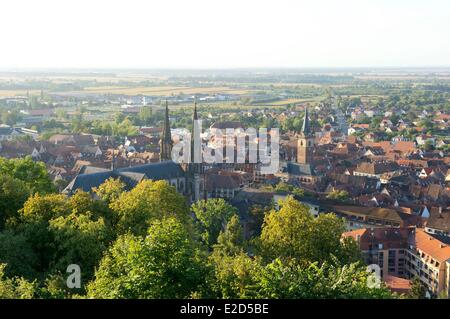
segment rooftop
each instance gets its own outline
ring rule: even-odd
[[[418,249],[422,251],[433,258],[442,263],[450,259],[450,246],[449,246],[432,236],[428,234],[422,229],[416,229],[415,233],[411,236],[410,240],[410,244],[411,244]]]

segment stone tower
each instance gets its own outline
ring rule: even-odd
[[[193,124],[192,129],[190,151],[190,162],[188,166],[188,173],[190,181],[191,187],[191,198],[193,202],[203,199],[204,195],[203,167],[202,158],[202,144],[201,146],[200,128],[198,124],[197,105],[196,100],[194,103],[194,109],[192,121]]]

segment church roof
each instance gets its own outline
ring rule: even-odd
[[[122,173],[130,172],[139,173],[145,174],[147,178],[157,180],[166,179],[183,176],[184,172],[179,164],[172,161],[163,161],[165,162],[153,163],[142,165],[136,166],[117,169],[117,172]]]
[[[66,193],[72,193],[78,189],[88,192],[94,187],[97,187],[103,183],[109,178],[119,178],[126,184],[128,188],[133,188],[138,183],[144,179],[161,180],[166,180],[172,178],[184,176],[184,173],[180,165],[172,161],[165,161],[163,162],[146,164],[132,167],[128,167],[114,170],[102,171],[91,173],[77,175],[69,184],[64,191]]]
[[[64,193],[72,193],[79,189],[88,192],[94,187],[97,187],[107,180],[108,178],[113,177],[113,171],[107,171],[105,172],[100,172],[88,174],[81,174],[76,176],[68,185],[64,191]]]
[[[307,176],[314,176],[315,174],[313,167],[309,164],[293,163],[288,163],[287,168],[288,174],[298,176],[304,175]]]

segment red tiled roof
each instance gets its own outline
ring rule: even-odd
[[[396,276],[388,275],[389,274],[385,275],[383,279],[390,290],[394,292],[401,293],[399,294],[408,293],[411,289],[411,282],[407,279],[401,278]]]
[[[365,228],[352,231],[344,233],[342,237],[351,237],[358,241],[361,250],[368,250],[373,247],[379,244],[383,244],[383,249],[391,249],[406,248],[408,244],[408,236],[411,229],[404,228],[380,227],[371,229]]]
[[[450,247],[432,236],[428,234],[422,229],[416,229],[415,233],[412,239],[412,244],[418,249],[422,251],[433,258],[442,263],[450,259]]]

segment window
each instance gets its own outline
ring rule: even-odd
[[[384,261],[384,254],[383,252],[379,252],[378,257],[378,265],[381,267],[383,267]]]

